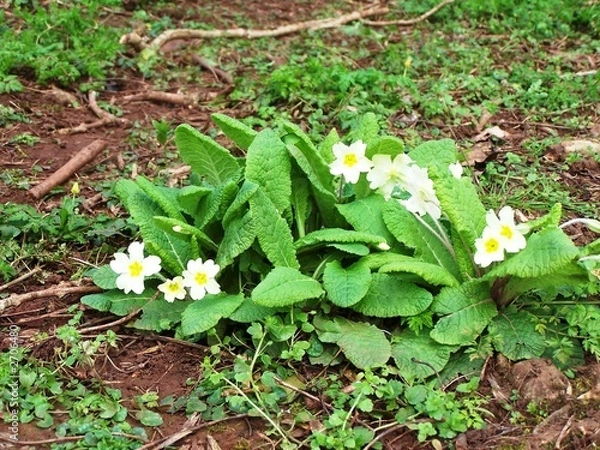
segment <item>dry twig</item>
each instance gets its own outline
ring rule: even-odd
[[[82,123],[75,127],[57,130],[59,134],[74,134],[87,132],[92,129],[114,124],[123,125],[129,125],[130,121],[127,119],[117,117],[99,107],[96,100],[96,91],[89,91],[88,97],[89,107],[99,119],[99,120],[89,123]]]
[[[42,270],[42,268],[38,266],[28,272],[9,282],[1,286],[0,287],[0,292],[7,289],[12,286],[21,282],[34,275],[38,273]]]
[[[4,299],[0,299],[0,314],[3,313],[6,308],[13,306],[17,306],[24,302],[41,298],[54,297],[62,298],[66,295],[73,294],[84,294],[100,292],[102,290],[95,286],[83,286],[75,285],[70,282],[60,282],[57,286],[37,291],[30,292],[23,294],[13,294]]]
[[[234,37],[250,39],[254,39],[264,37],[277,37],[306,30],[314,30],[331,28],[335,28],[350,22],[372,16],[385,14],[389,12],[389,8],[378,5],[336,17],[323,19],[311,20],[278,27],[274,29],[266,30],[254,30],[241,28],[218,30],[207,30],[173,29],[164,31],[151,42],[145,45],[146,48],[159,49],[168,41],[176,39],[194,39],[228,37]],[[135,43],[139,49],[143,44],[139,35],[134,32],[122,36],[120,43]]]
[[[125,96],[121,99],[125,102],[140,101],[152,101],[169,103],[187,106],[192,106],[198,103],[199,99],[198,94],[188,94],[190,95],[179,94],[157,91],[146,91],[141,93],[127,96]]]
[[[65,164],[45,180],[29,190],[29,192],[34,198],[39,199],[49,192],[53,188],[67,181],[71,176],[85,165],[90,162],[101,152],[107,147],[108,143],[102,140],[96,140],[81,150]]]
[[[368,25],[375,26],[386,26],[390,25],[407,26],[414,25],[425,20],[435,13],[443,7],[449,4],[454,2],[454,0],[443,0],[443,1],[425,13],[413,19],[404,19],[385,21],[373,21],[365,20],[364,23]]]

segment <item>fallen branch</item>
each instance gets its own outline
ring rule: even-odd
[[[384,26],[393,25],[404,26],[408,26],[416,24],[425,20],[435,13],[443,7],[449,4],[454,2],[454,0],[443,0],[443,1],[425,13],[418,17],[413,19],[382,21],[373,21],[365,20],[364,23],[371,26]]]
[[[0,314],[3,313],[6,308],[13,306],[17,306],[24,302],[41,298],[56,297],[61,298],[66,295],[75,294],[84,294],[100,292],[102,291],[99,287],[93,286],[82,286],[74,285],[70,282],[62,282],[58,285],[50,288],[23,294],[13,294],[4,299],[0,299]]]
[[[123,125],[129,125],[130,121],[127,119],[117,117],[99,107],[96,100],[96,91],[89,91],[88,97],[89,107],[100,120],[90,123],[83,123],[75,127],[57,130],[59,134],[71,134],[84,133],[92,129],[114,124]]]
[[[192,106],[198,103],[199,99],[199,95],[197,94],[184,95],[159,91],[147,91],[141,93],[122,97],[122,101],[126,102],[139,101],[152,101],[169,103],[187,106]]]
[[[385,14],[389,12],[389,8],[377,5],[366,9],[342,15],[338,17],[305,21],[268,30],[254,30],[242,28],[219,30],[204,30],[176,29],[166,30],[158,36],[149,44],[145,44],[145,48],[149,48],[157,51],[168,41],[176,39],[199,39],[208,38],[231,37],[254,39],[265,37],[277,37],[306,30],[314,30],[331,28],[335,28],[350,22],[372,16]],[[138,48],[144,45],[140,37],[137,33],[133,32],[122,36],[119,43],[135,43]]]
[[[34,198],[39,199],[49,192],[53,188],[67,181],[73,174],[79,170],[86,164],[90,162],[101,152],[107,147],[108,142],[101,140],[96,140],[81,150],[65,164],[45,180],[29,190],[29,192]]]
[[[26,273],[11,281],[1,286],[0,287],[0,292],[7,289],[12,286],[21,282],[34,275],[38,273],[43,269],[39,266],[35,268]]]

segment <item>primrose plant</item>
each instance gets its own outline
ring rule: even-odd
[[[572,222],[560,226],[561,208],[557,204],[548,214],[525,223],[515,222],[515,210],[506,205],[497,212],[485,208],[470,177],[463,174],[454,142],[448,139],[427,142],[408,150],[396,136],[381,136],[374,115],[364,115],[358,127],[342,140],[334,130],[316,146],[300,128],[290,123],[257,132],[229,116],[214,114],[213,119],[224,135],[236,145],[232,152],[190,126],[181,124],[174,133],[180,157],[192,168],[188,184],[178,189],[158,186],[144,178],[118,181],[115,189],[140,231],[141,241],[131,243],[127,253],[116,253],[110,264],[97,268],[91,277],[105,292],[86,296],[81,300],[91,307],[121,315],[140,311],[135,327],[155,331],[174,330],[177,337],[197,339],[249,329],[263,328],[271,345],[260,347],[271,356],[327,364],[338,361],[340,353],[359,369],[394,364],[405,379],[424,379],[441,371],[463,371],[456,363],[495,349],[513,360],[536,357],[550,352],[548,335],[563,330],[561,320],[541,322],[534,308],[549,307],[566,296],[576,293],[582,302],[598,288],[599,240],[578,248],[564,231]],[[600,349],[600,334],[589,338],[587,349]],[[600,222],[583,218],[583,224],[598,232]],[[574,336],[572,345],[583,345]]]

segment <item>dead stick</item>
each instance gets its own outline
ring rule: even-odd
[[[188,106],[195,105],[199,100],[198,94],[185,94],[187,95],[180,94],[157,91],[147,91],[141,93],[122,97],[121,100],[125,102],[140,101],[152,101],[170,103]]]
[[[35,268],[13,280],[1,286],[0,287],[0,292],[7,289],[12,286],[21,282],[34,275],[38,273],[43,269],[39,266]]]
[[[38,291],[30,292],[23,294],[13,294],[6,298],[0,300],[0,314],[3,313],[6,308],[13,306],[17,306],[26,301],[55,296],[61,298],[69,294],[84,294],[100,292],[102,291],[99,287],[93,286],[75,286],[70,283],[65,283],[63,282],[56,286]]]
[[[107,147],[108,142],[101,140],[96,140],[81,150],[64,165],[60,168],[48,178],[29,190],[29,192],[34,198],[39,199],[49,192],[53,188],[67,181],[71,176],[85,165],[90,162],[101,152]]]
[[[407,26],[414,25],[425,20],[446,5],[454,2],[454,0],[445,0],[440,3],[428,11],[414,19],[383,21],[373,21],[365,20],[364,23],[371,26],[383,26],[392,25]]]
[[[378,5],[360,11],[356,11],[336,17],[323,19],[311,20],[283,26],[274,29],[266,30],[254,30],[242,28],[219,30],[205,30],[175,29],[167,30],[162,33],[153,40],[148,47],[158,50],[168,41],[176,39],[189,39],[227,37],[234,37],[250,39],[254,39],[264,37],[276,37],[293,33],[305,30],[314,30],[338,27],[347,23],[366,17],[385,14],[389,12],[389,8]],[[133,33],[125,35],[121,38],[121,43],[126,43],[137,37]]]

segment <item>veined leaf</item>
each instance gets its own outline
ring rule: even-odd
[[[383,237],[390,246],[394,243],[395,239],[386,226],[383,219],[383,211],[387,203],[381,195],[373,194],[356,200],[350,203],[337,205],[337,208],[348,222],[356,231],[372,233]]]
[[[501,353],[509,359],[513,361],[524,359],[540,358],[546,348],[545,341],[545,337],[535,329],[537,320],[533,315],[527,312],[514,310],[503,313],[494,319],[488,328],[490,334],[496,350]]]
[[[224,114],[216,113],[211,114],[211,120],[220,128],[223,133],[242,149],[247,150],[258,133],[251,128],[240,121]]]
[[[442,209],[454,227],[466,241],[474,243],[475,239],[479,238],[486,224],[485,216],[486,212],[484,207],[475,188],[470,179],[464,177],[457,179],[450,175],[436,179],[435,185],[436,193],[441,205]]]
[[[473,342],[498,313],[494,302],[490,297],[490,287],[488,283],[480,281],[474,281],[465,283],[458,287],[444,287],[435,298],[431,306],[432,311],[442,316],[437,322],[430,335],[433,339],[442,344],[453,345],[465,345]]]
[[[328,320],[320,318],[315,318],[314,323],[319,339],[323,342],[332,342],[338,345],[348,360],[358,368],[363,369],[382,366],[388,361],[391,355],[391,346],[384,333],[379,329],[373,325],[360,322],[353,322],[337,316],[334,320]]]
[[[389,201],[385,206],[383,212],[383,219],[387,227],[397,240],[408,247],[415,250],[414,256],[417,258],[429,263],[438,265],[444,268],[456,278],[460,276],[457,264],[449,250],[444,245],[432,232],[409,212],[404,206],[399,203],[394,201]]]
[[[181,157],[191,168],[193,172],[203,177],[212,185],[217,186],[223,183],[236,174],[240,168],[238,163],[228,150],[220,145],[210,138],[204,135],[188,124],[182,124],[177,127],[175,131],[175,142]]]
[[[107,311],[119,316],[124,316],[133,312],[141,308],[155,296],[156,290],[151,288],[147,288],[140,294],[136,294],[132,293],[126,294],[122,291],[116,289],[97,294],[86,295],[81,298],[81,302],[87,306],[107,313]]]
[[[385,318],[396,317],[405,317],[417,315],[426,310],[433,301],[433,296],[425,289],[399,279],[391,275],[374,273],[369,288],[364,298],[353,306],[353,309],[364,315],[369,316]]]
[[[190,185],[192,186],[186,186],[180,189],[177,196],[177,200],[181,208],[188,214],[193,217],[195,217],[199,215],[201,204],[201,200],[215,189],[211,187]]]
[[[379,273],[389,273],[400,272],[411,273],[419,276],[429,284],[441,286],[458,286],[459,283],[454,276],[443,267],[433,264],[421,261],[415,258],[391,253],[394,258],[390,258],[388,262],[379,268]]]
[[[256,304],[269,307],[278,307],[292,305],[310,299],[320,297],[324,292],[319,282],[308,276],[302,274],[297,269],[286,267],[275,267],[254,289],[252,293],[252,299]]]
[[[150,301],[142,307],[142,316],[133,324],[137,329],[148,330],[158,332],[171,329],[181,321],[183,311],[193,302],[189,301],[177,301],[170,304],[161,298]]]
[[[216,263],[223,268],[231,264],[238,255],[249,249],[256,237],[256,228],[249,210],[244,216],[235,218],[229,222],[226,229],[221,243],[218,248],[216,259]]]
[[[258,185],[249,180],[245,180],[235,198],[226,211],[223,217],[222,222],[225,227],[235,216],[239,216],[243,215],[243,209],[246,204],[249,200],[254,194],[258,188]]]
[[[424,333],[419,335],[414,334],[411,330],[406,330],[393,340],[392,347],[392,356],[403,377],[409,380],[416,379],[425,379],[441,371],[447,364],[453,351],[458,347],[443,345],[433,340],[429,335]]]
[[[111,269],[109,264],[106,264],[90,271],[87,275],[91,276],[92,280],[94,284],[102,289],[107,290],[116,288],[116,279],[118,278],[118,274]]]
[[[524,249],[508,258],[485,275],[487,279],[512,275],[523,278],[532,277],[543,277],[555,272],[568,265],[580,255],[580,251],[566,234],[558,226],[544,229],[528,237],[527,245]]]
[[[138,176],[135,181],[138,185],[151,199],[157,203],[166,214],[169,217],[183,221],[184,219],[177,205],[177,190],[156,186],[148,180],[142,176]]]
[[[192,255],[189,243],[189,241],[166,232],[156,225],[153,217],[164,215],[163,210],[152,200],[140,191],[135,193],[129,197],[127,208],[135,222],[139,226],[143,240],[146,245],[146,249],[151,253],[160,257],[162,261],[162,266],[173,275],[179,275],[184,268],[188,260],[192,259]]]
[[[182,315],[181,329],[184,335],[190,335],[205,332],[217,325],[220,320],[228,317],[241,305],[244,300],[243,294],[233,295],[227,295],[220,294],[216,295],[207,295],[201,300],[195,301],[186,308]]]
[[[342,243],[334,243],[326,246],[335,248],[343,252],[359,256],[365,256],[369,254],[371,250],[367,246],[363,244],[347,243],[346,244]]]
[[[291,161],[286,147],[276,133],[268,128],[259,133],[254,139],[248,150],[245,169],[246,179],[259,185],[268,198],[270,199],[280,213],[289,208],[290,204],[291,190]]]
[[[372,234],[337,228],[328,228],[314,231],[297,240],[294,244],[294,247],[299,251],[322,244],[343,243],[361,243],[376,246],[387,243],[383,237]]]
[[[217,244],[212,241],[206,234],[196,227],[193,226],[179,220],[168,217],[159,216],[155,216],[154,220],[158,227],[166,233],[181,239],[191,239],[192,236],[196,238],[197,242],[202,245],[205,249],[216,251],[218,248]]]
[[[331,302],[338,306],[344,307],[348,307],[360,301],[368,291],[371,280],[371,273],[366,263],[359,261],[346,268],[342,267],[340,262],[336,260],[327,264],[323,273],[323,285]]]
[[[421,167],[438,167],[442,171],[449,171],[448,166],[457,161],[457,156],[456,145],[454,141],[450,139],[441,139],[443,140],[428,141],[420,144],[407,154]]]
[[[375,154],[390,155],[392,160],[398,155],[404,153],[405,149],[404,142],[398,138],[393,136],[383,136],[376,139],[367,146],[366,156],[371,159]]]
[[[356,127],[352,128],[348,137],[353,142],[361,139],[365,144],[369,145],[378,138],[380,128],[377,117],[373,112],[367,112],[361,116]]]
[[[298,230],[298,234],[301,236],[305,234],[306,225],[306,221],[310,214],[311,210],[310,188],[309,181],[304,177],[299,174],[297,176],[293,176],[292,181],[292,195],[291,199],[294,217]]]
[[[319,150],[319,153],[323,159],[326,163],[330,163],[334,161],[335,157],[332,150],[334,144],[335,144],[341,140],[335,128],[332,128],[331,130],[321,143]]]
[[[273,315],[277,312],[277,308],[272,308],[264,306],[258,305],[250,298],[246,298],[238,309],[236,309],[228,318],[236,322],[245,323],[250,323],[261,320],[271,315]]]
[[[278,266],[296,268],[300,267],[296,257],[291,230],[274,205],[260,187],[255,194],[250,199],[250,209],[255,226],[256,234],[261,248],[274,266]]]
[[[535,230],[540,228],[551,227],[551,226],[558,227],[560,220],[562,216],[562,203],[555,203],[547,214],[525,223],[531,230]]]
[[[234,201],[239,191],[237,177],[235,177],[228,180],[214,189],[206,196],[201,199],[198,210],[198,214],[194,216],[194,225],[199,228],[203,228],[213,221],[219,220],[223,217],[230,206]]]

